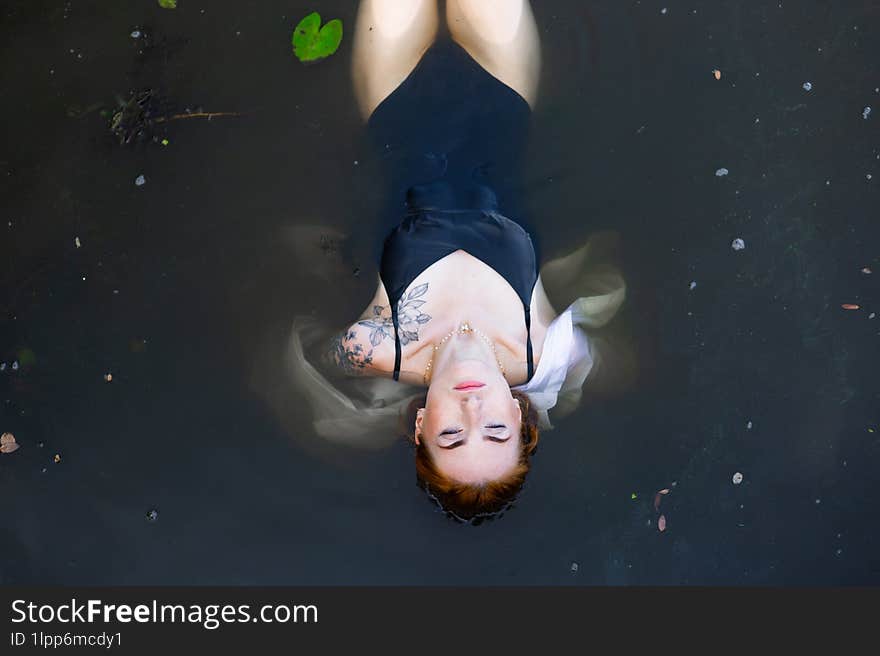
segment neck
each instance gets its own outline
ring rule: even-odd
[[[456,331],[435,353],[431,378],[443,375],[460,367],[472,364],[482,365],[488,371],[495,372],[503,378],[503,369],[498,360],[497,352],[492,342],[485,336],[474,330],[469,330],[464,332]]]

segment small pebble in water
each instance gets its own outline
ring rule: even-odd
[[[803,89],[806,91],[811,91],[812,87],[812,86],[811,82],[805,82],[803,85]]]
[[[871,180],[872,178],[872,174],[867,174],[866,177],[867,180]]]
[[[135,39],[140,38],[141,34],[142,33],[138,30],[135,30],[131,32],[130,36]]]
[[[19,367],[19,364],[17,360],[12,363],[11,367],[13,371],[18,371]]]
[[[104,378],[105,382],[111,382],[113,377],[112,378],[112,374],[108,373],[104,375]]]
[[[751,430],[753,424],[750,420],[747,424],[747,429],[750,430]]]
[[[870,106],[867,106],[863,109],[862,116],[866,121],[871,113],[872,109]]]
[[[743,474],[739,472],[737,472],[732,476],[732,481],[734,485],[738,485],[742,483],[743,479]]]
[[[158,518],[158,511],[155,509],[151,509],[147,512],[146,516],[148,520],[148,521],[153,522],[157,520]]]
[[[4,372],[5,371],[7,366],[6,362],[2,362],[1,364],[0,362],[0,372]]]
[[[690,290],[692,290],[696,288],[697,284],[695,281],[691,281],[689,287]]]
[[[79,238],[80,237],[75,237],[75,244],[76,248],[81,248],[81,242]]]
[[[577,562],[572,562],[571,565],[570,570],[571,568],[571,572],[577,572],[579,568],[579,566]]]
[[[727,168],[722,168],[716,169],[715,175],[718,177],[722,177],[728,175],[729,171]]]
[[[875,314],[874,312],[873,312],[869,314],[868,318],[870,319],[874,319],[876,315]]]
[[[136,186],[140,186],[144,185],[146,181],[144,175],[138,175],[136,179],[135,180],[135,184]]]
[[[660,13],[664,15],[667,13],[667,8],[663,7],[665,8],[662,8]]]
[[[743,250],[745,247],[744,240],[740,238],[735,238],[730,246],[736,251]]]
[[[53,458],[53,462],[57,464],[61,462],[61,458],[60,454],[56,453]]]

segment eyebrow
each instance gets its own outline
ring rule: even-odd
[[[449,450],[457,448],[463,445],[465,442],[464,440],[460,440],[446,446],[438,445],[438,448]],[[494,442],[503,443],[509,441],[510,437],[504,438],[503,439],[490,436],[483,436],[487,439]]]

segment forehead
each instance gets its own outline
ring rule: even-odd
[[[514,437],[506,443],[491,443],[481,444],[482,440],[478,442],[472,441],[456,449],[446,450],[433,446],[428,447],[435,465],[444,475],[466,484],[478,484],[503,478],[515,468],[520,459],[521,447],[520,441]]]

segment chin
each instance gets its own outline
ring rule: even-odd
[[[470,374],[485,377],[489,376],[493,373],[493,369],[480,360],[462,360],[454,365],[453,370],[456,375]]]

